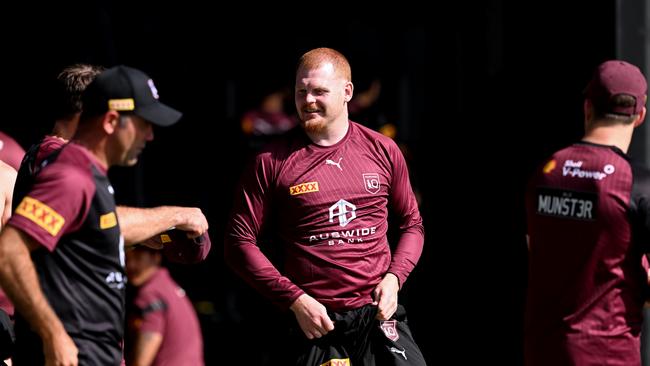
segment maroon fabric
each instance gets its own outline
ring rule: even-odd
[[[258,135],[275,135],[283,133],[289,130],[297,125],[297,120],[293,117],[288,115],[283,112],[268,112],[261,110],[255,110],[245,113],[242,119],[245,126],[249,129],[251,134]]]
[[[183,230],[173,229],[159,235],[158,238],[164,246],[162,250],[166,259],[172,262],[184,264],[193,264],[205,260],[211,248],[211,241],[208,232],[194,239],[190,239]]]
[[[27,234],[50,251],[54,250],[59,240],[64,234],[76,231],[83,223],[95,193],[95,183],[91,174],[89,174],[90,166],[93,165],[105,174],[106,170],[97,164],[94,157],[85,148],[75,144],[69,144],[67,149],[63,150],[56,164],[49,166],[38,174],[35,184],[27,196],[22,198],[8,224],[14,226]],[[28,212],[34,212],[38,217],[30,217]],[[62,221],[63,226],[57,230],[56,225]]]
[[[6,134],[0,131],[0,160],[6,163],[11,166],[15,169],[18,170],[23,157],[25,153],[25,151],[13,138]]]
[[[630,115],[640,113],[646,102],[647,82],[645,77],[637,67],[624,61],[616,60],[610,60],[599,65],[595,71],[592,79],[586,89],[586,95],[601,111],[605,112]],[[636,101],[635,106],[627,107],[615,106],[610,103],[611,98],[620,94],[626,94],[634,97]]]
[[[324,147],[313,144],[301,129],[294,130],[283,139],[258,155],[253,166],[243,178],[240,189],[236,193],[234,210],[227,230],[225,250],[226,262],[237,272],[266,296],[285,308],[305,291],[335,312],[356,308],[372,302],[371,292],[387,272],[395,273],[402,285],[416,264],[422,251],[424,236],[422,222],[410,182],[404,158],[396,144],[388,138],[351,121],[349,131],[340,142],[332,146]],[[285,267],[281,274],[259,250],[257,242],[262,224],[269,219],[268,215],[274,215],[272,230],[276,231],[281,241],[272,245],[283,247],[286,253]],[[401,235],[392,257],[386,236],[389,205],[393,209]]]
[[[139,314],[130,314],[129,325],[139,324],[138,331],[158,333],[162,335],[163,339],[161,346],[152,366],[204,366],[202,337],[198,319],[191,303],[185,294],[184,290],[177,285],[171,277],[167,269],[161,268],[144,284],[140,287],[133,302]]]
[[[633,170],[621,151],[612,147],[582,143],[573,145],[554,154],[532,179],[527,192],[527,210],[529,242],[529,274],[525,329],[525,353],[527,365],[640,365],[639,339],[644,290],[647,286],[647,276],[641,261],[647,242],[639,239],[648,235],[647,223],[642,223],[638,236],[633,233],[634,216],[647,217],[647,207],[641,208],[631,200],[633,189]]]

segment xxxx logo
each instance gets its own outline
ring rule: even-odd
[[[25,217],[35,223],[53,236],[56,236],[66,221],[62,216],[49,206],[33,198],[26,196],[16,209],[15,213]]]
[[[100,216],[100,228],[103,229],[107,229],[113,227],[117,225],[117,220],[115,212],[111,212]]]
[[[304,183],[290,187],[289,190],[290,195],[297,195],[319,191],[319,186],[318,182],[306,182],[308,183]]]
[[[321,364],[321,366],[350,366],[350,363],[349,358],[344,358],[346,359],[333,359],[329,360],[325,363]]]

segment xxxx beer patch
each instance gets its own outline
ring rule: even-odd
[[[24,217],[33,222],[53,236],[56,236],[63,226],[65,222],[64,218],[52,208],[36,199],[26,196],[18,206],[15,211],[15,213]]]
[[[289,189],[290,195],[297,195],[319,191],[319,186],[318,182],[306,182],[308,183],[297,184],[299,185],[291,186]]]

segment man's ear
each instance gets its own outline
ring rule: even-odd
[[[345,94],[344,98],[345,102],[350,102],[353,96],[353,91],[354,87],[352,82],[348,81],[345,86]]]
[[[119,123],[120,114],[118,112],[111,110],[107,111],[102,118],[102,125],[103,129],[108,135],[112,135],[115,131]]]
[[[646,107],[643,107],[639,114],[639,115],[638,119],[634,122],[634,126],[635,128],[639,126],[644,123],[646,115],[647,109],[646,111]]]

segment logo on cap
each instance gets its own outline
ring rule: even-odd
[[[159,99],[159,95],[157,90],[152,79],[148,79],[147,83],[151,91],[153,96],[155,99]]]
[[[128,98],[124,99],[110,99],[108,102],[109,108],[110,110],[121,111],[131,111],[135,109],[135,103],[133,98]]]

